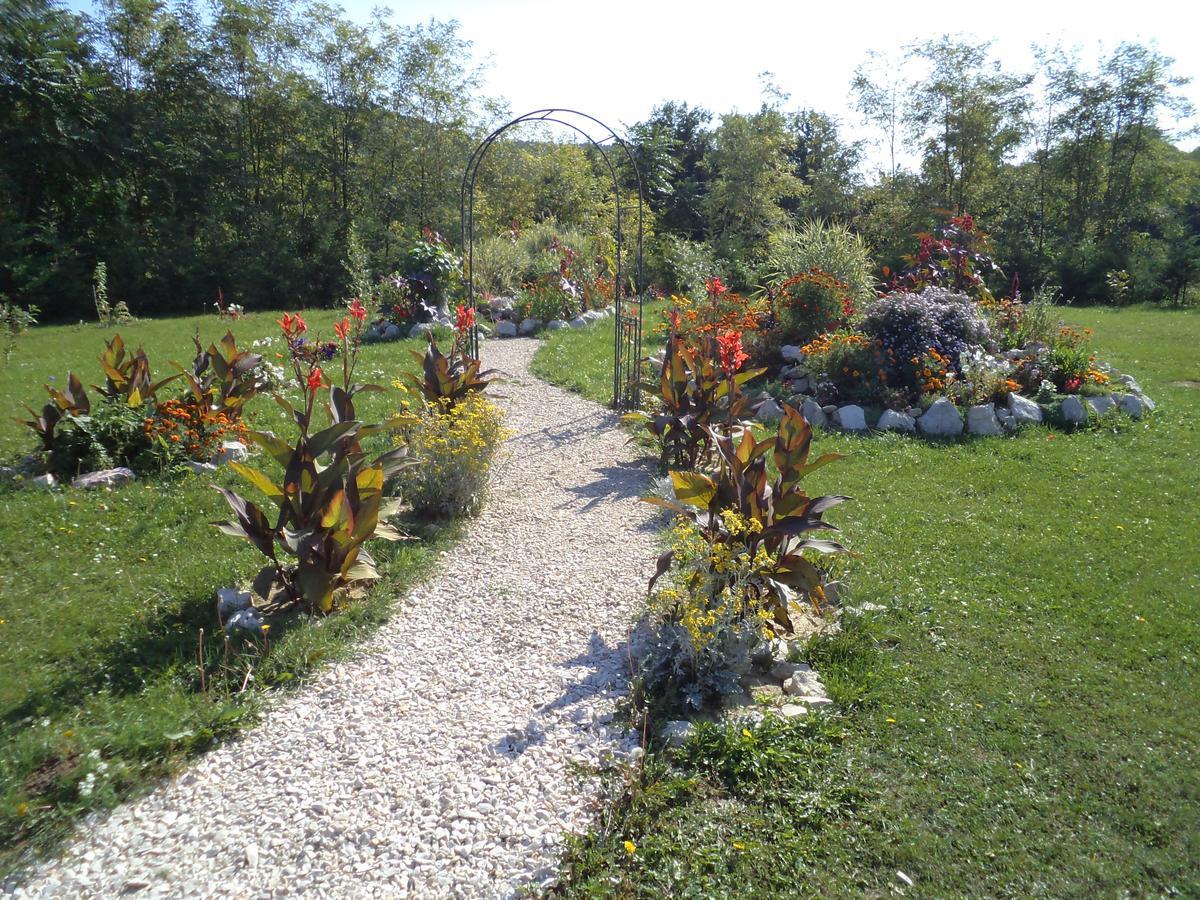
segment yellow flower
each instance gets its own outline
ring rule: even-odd
[[[628,840],[624,840],[624,848],[628,854],[633,855],[636,851],[636,846],[633,841]]]
[[[27,803],[23,802],[17,805],[16,810],[18,816],[23,816],[27,814],[29,808]]]
[[[749,729],[743,728],[742,731],[742,735],[747,738],[751,738],[753,737],[752,733]]]

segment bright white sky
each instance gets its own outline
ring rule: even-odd
[[[769,69],[780,87],[791,95],[790,105],[816,108],[839,118],[850,137],[873,137],[853,108],[848,92],[852,73],[871,47],[884,52],[922,36],[959,33],[995,40],[994,49],[1009,68],[1019,70],[1032,66],[1031,42],[1078,46],[1088,63],[1123,40],[1154,42],[1160,51],[1176,60],[1175,73],[1192,78],[1184,93],[1200,109],[1200,4],[1183,0],[1065,2],[1020,0],[960,2],[879,2],[872,0],[685,2],[654,0],[557,0],[394,0],[342,0],[352,18],[366,22],[372,5],[390,6],[398,23],[413,24],[432,18],[457,19],[481,62],[488,60],[487,93],[507,97],[514,115],[549,106],[571,107],[595,116],[618,130],[644,118],[663,100],[680,100],[719,112],[757,110],[761,97],[759,73]],[[1200,144],[1200,136],[1179,139],[1185,150]]]

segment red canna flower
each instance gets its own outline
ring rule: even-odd
[[[355,298],[350,306],[350,312],[355,319],[359,322],[365,321],[368,312],[361,302],[359,298]]]
[[[315,392],[322,386],[323,380],[323,373],[321,368],[317,367],[310,372],[307,381],[308,390]]]
[[[349,318],[345,318],[340,322],[334,324],[334,331],[339,340],[346,340],[350,331],[350,322]]]
[[[743,349],[741,333],[736,331],[728,331],[719,335],[717,339],[720,361],[727,377],[731,377],[749,358]]]
[[[285,313],[282,319],[277,320],[285,336],[290,339],[298,336],[307,331],[307,326],[300,314],[293,315]]]
[[[719,297],[726,293],[729,289],[723,283],[719,277],[713,276],[706,280],[705,285],[710,296]]]
[[[456,330],[460,333],[464,333],[470,329],[475,324],[475,308],[459,305],[457,309],[456,324]]]

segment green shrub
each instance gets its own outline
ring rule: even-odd
[[[817,269],[826,273],[848,286],[849,293],[856,304],[863,304],[876,297],[876,282],[872,275],[874,266],[865,240],[845,225],[818,220],[810,220],[797,228],[789,227],[772,231],[768,237],[767,284],[777,284],[795,275]]]
[[[7,363],[15,349],[19,337],[30,327],[37,323],[38,307],[33,306],[26,308],[10,302],[0,294],[0,334],[4,342],[4,359]]]
[[[670,234],[662,234],[656,236],[648,254],[654,274],[662,289],[669,294],[694,297],[705,295],[705,280],[713,276],[728,277],[726,273],[716,260],[713,250],[707,243],[690,240]]]

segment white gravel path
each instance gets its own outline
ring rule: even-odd
[[[636,460],[612,412],[533,378],[527,368],[538,342],[518,339],[486,344],[484,362],[509,374],[500,389],[515,433],[507,459],[495,472],[489,504],[430,581],[401,600],[396,615],[348,661],[319,672],[311,684],[276,701],[258,728],[204,756],[178,778],[82,830],[58,861],[40,867],[18,896],[284,896],[504,896],[551,875],[564,832],[585,829],[594,793],[574,768],[632,748],[637,740],[606,727],[616,699],[625,692],[626,640],[655,552],[655,509],[636,500],[647,484],[651,468]]]

